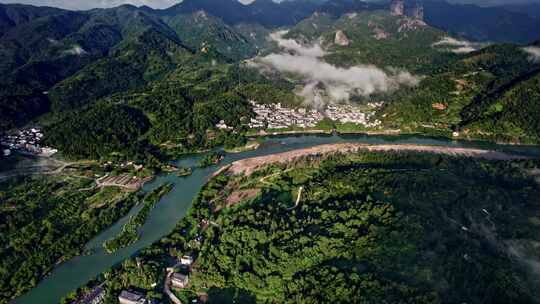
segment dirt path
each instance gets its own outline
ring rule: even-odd
[[[266,181],[266,180],[274,177],[279,176],[288,172],[289,172],[293,170],[292,168],[286,170],[274,173],[270,175],[265,176],[261,178],[260,178],[259,182],[268,186],[272,186],[275,184]]]
[[[287,209],[288,211],[289,209],[289,211],[294,209],[297,208],[300,202],[302,193],[304,188],[305,187],[301,186],[298,191],[297,200],[296,198],[295,204],[294,206]]]
[[[323,145],[265,156],[250,158],[237,161],[222,170],[235,175],[243,174],[250,175],[257,170],[265,166],[272,164],[286,164],[303,157],[324,155],[338,153],[351,153],[360,151],[381,152],[407,152],[426,153],[441,154],[460,157],[468,157],[492,160],[510,160],[527,159],[527,157],[491,150],[487,150],[468,148],[462,148],[438,146],[416,145],[407,144],[401,145],[396,144],[378,145],[374,145],[355,143],[340,143],[338,144],[331,144]]]

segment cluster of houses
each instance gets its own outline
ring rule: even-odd
[[[166,291],[170,288],[177,289],[182,289],[187,287],[189,283],[189,275],[182,272],[176,272],[176,267],[179,266],[185,271],[185,270],[189,271],[194,261],[193,257],[189,255],[184,255],[180,260],[180,264],[173,267],[167,269],[167,273],[170,274],[170,280],[166,280],[165,284],[170,284],[170,286],[166,286]],[[136,291],[128,290],[122,290],[118,298],[120,304],[153,304],[158,303],[154,300],[148,299],[146,295],[142,293]]]
[[[20,153],[39,156],[49,157],[57,153],[58,150],[50,147],[44,146],[40,144],[44,136],[42,130],[38,128],[32,128],[28,129],[24,129],[12,134],[6,136],[0,139],[0,142],[2,147],[2,152],[5,157],[11,155],[12,151],[17,151]]]
[[[187,287],[189,283],[189,275],[185,273],[190,271],[195,259],[190,255],[184,255],[180,260],[178,264],[173,267],[167,269],[168,277],[170,274],[170,280],[166,280],[165,284],[169,284],[166,289],[167,291],[169,288],[178,289],[182,289]],[[129,290],[126,289],[121,291],[118,297],[118,302],[121,304],[160,304],[157,300],[148,298],[147,295],[139,291]],[[71,304],[101,304],[105,302],[105,298],[106,292],[102,284],[93,289],[80,299]],[[177,272],[177,267],[181,269],[184,272]],[[157,284],[151,285],[156,286]]]
[[[189,275],[181,272],[176,272],[174,266],[173,269],[168,269],[173,272],[171,276],[171,287],[175,289],[181,289],[186,288],[189,283]],[[187,269],[187,271],[191,271],[191,267],[194,262],[194,260],[193,256],[189,255],[184,255],[180,260],[180,265],[185,269]]]
[[[221,120],[217,125],[216,123],[216,128],[220,129],[221,130],[231,130],[234,128],[232,127],[227,125],[224,120]]]
[[[253,101],[251,101],[256,117],[251,119],[248,127],[253,128],[283,129],[295,126],[302,128],[311,128],[316,126],[318,122],[324,119],[323,114],[315,109],[309,110],[305,108],[298,108],[294,109],[290,108],[282,107],[281,103],[273,104],[258,104]]]
[[[368,111],[362,110],[358,107],[350,105],[328,105],[325,110],[325,116],[334,121],[342,123],[353,123],[358,125],[362,125],[369,128],[376,127],[380,125],[382,121],[376,120],[372,120],[375,113],[374,111]]]
[[[326,117],[333,121],[343,123],[352,123],[370,128],[379,126],[382,122],[373,118],[375,113],[374,109],[381,106],[381,103],[370,103],[367,110],[353,105],[328,105],[321,111],[314,109],[308,109],[300,107],[295,109],[283,107],[281,103],[273,104],[261,104],[251,101],[256,117],[250,119],[249,127],[257,129],[283,129],[291,127],[308,128],[313,128]]]

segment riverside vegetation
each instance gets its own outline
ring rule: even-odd
[[[81,254],[84,246],[90,239],[122,217],[134,204],[133,195],[116,188],[80,190],[91,185],[86,179],[70,177],[61,178],[51,177],[27,177],[0,182],[0,257],[0,303],[7,303],[7,299],[20,295],[36,285],[56,264]]]
[[[301,3],[238,6],[235,0],[219,2],[219,10],[208,0],[184,2],[164,11],[129,6],[81,12],[20,6],[2,5],[0,10],[10,13],[0,14],[4,25],[0,30],[3,52],[0,82],[0,132],[37,120],[46,127],[46,143],[59,148],[69,158],[103,158],[112,153],[120,153],[127,159],[144,161],[156,167],[167,158],[226,144],[227,138],[246,133],[243,126],[253,114],[247,101],[251,99],[267,103],[302,104],[302,97],[292,94],[299,83],[296,75],[265,75],[243,63],[244,59],[276,50],[276,46],[266,41],[267,34],[285,25],[291,30],[286,36],[308,44],[322,40],[325,50],[324,61],[339,67],[362,65],[392,66],[412,72],[424,79],[417,88],[400,90],[395,94],[377,94],[371,98],[387,101],[377,118],[385,118],[383,127],[411,132],[446,135],[456,130],[463,130],[464,137],[483,137],[496,140],[537,142],[536,128],[526,126],[539,114],[533,105],[521,114],[513,108],[523,100],[537,100],[537,91],[533,81],[540,63],[528,58],[521,45],[500,44],[471,54],[456,54],[434,44],[451,35],[430,25],[399,26],[410,21],[404,17],[390,15],[385,5],[335,1],[321,5]],[[336,31],[343,31],[351,44],[342,46],[333,43]],[[216,123],[222,120],[236,130],[214,134]],[[515,19],[514,12],[505,12],[509,21]],[[363,102],[365,98],[355,95],[354,101]],[[438,4],[429,3],[431,13]],[[438,111],[432,104],[442,104]],[[461,89],[454,89],[459,80]],[[237,20],[249,20],[247,25]],[[97,41],[94,32],[101,33]],[[235,14],[236,9],[246,14]]]
[[[212,302],[264,303],[270,301],[289,303],[306,302],[395,302],[404,300],[416,303],[518,303],[538,303],[538,274],[531,264],[540,259],[535,245],[539,242],[540,194],[534,171],[540,164],[534,160],[510,161],[492,161],[418,153],[379,153],[359,152],[346,155],[321,156],[298,160],[283,166],[267,166],[249,176],[232,176],[220,175],[210,180],[197,197],[187,217],[180,221],[173,232],[151,246],[141,251],[139,255],[110,270],[89,285],[105,282],[106,303],[114,303],[120,290],[127,288],[146,290],[152,298],[161,299],[162,272],[172,261],[187,253],[196,254],[196,266],[190,275],[190,285],[176,294],[186,303],[203,294]],[[241,200],[231,200],[239,191],[252,194]],[[206,220],[217,224],[208,226],[200,224]],[[156,288],[150,285],[155,279],[160,282]],[[74,292],[64,302],[76,297]],[[135,258],[143,267],[136,267]]]
[[[166,184],[157,188],[140,200],[143,206],[137,213],[137,214],[130,218],[128,222],[124,226],[121,233],[114,238],[103,243],[103,246],[109,254],[119,249],[123,248],[137,241],[139,237],[138,229],[144,224],[151,211],[163,196],[172,190],[173,186],[172,184]]]
[[[44,144],[59,148],[63,157],[72,160],[88,159],[143,164],[145,175],[158,172],[171,160],[190,152],[206,151],[222,145],[228,152],[246,145],[247,123],[254,114],[248,101],[299,106],[305,100],[294,93],[303,82],[298,75],[263,73],[244,60],[276,51],[276,45],[267,41],[268,34],[286,26],[291,31],[285,36],[307,45],[320,42],[325,51],[322,61],[340,68],[362,65],[392,66],[418,75],[419,86],[371,95],[372,100],[385,101],[374,117],[382,121],[381,129],[450,137],[454,131],[462,138],[483,139],[519,143],[540,143],[539,62],[522,48],[540,48],[540,42],[531,41],[538,28],[537,21],[513,12],[431,2],[426,7],[426,25],[419,26],[404,17],[390,15],[385,5],[352,1],[331,0],[322,4],[309,1],[256,2],[245,6],[234,0],[187,0],[164,11],[126,5],[114,8],[80,12],[20,5],[0,5],[0,133],[34,122],[42,126],[45,132]],[[338,289],[344,285],[341,274],[351,275],[353,282],[388,290],[388,301],[398,294],[441,302],[460,299],[448,297],[451,290],[468,301],[479,302],[481,292],[506,301],[520,301],[532,298],[514,278],[524,276],[512,255],[499,254],[514,243],[498,244],[499,251],[478,249],[479,238],[459,236],[456,232],[441,230],[441,243],[405,235],[396,246],[440,246],[431,251],[421,251],[422,259],[406,261],[413,264],[420,261],[441,262],[440,268],[424,263],[406,274],[373,268],[368,255],[365,264],[348,261],[354,250],[317,270],[293,256],[290,264],[249,246],[266,240],[267,232],[249,231],[262,239],[246,243],[232,232],[231,244],[211,243],[236,259],[236,250],[263,254],[260,259],[220,260],[217,267],[208,258],[213,254],[206,237],[200,248],[194,240],[197,222],[211,217],[240,221],[232,215],[222,218],[230,206],[215,213],[197,202],[194,213],[163,245],[140,253],[149,262],[139,269],[131,259],[113,272],[121,278],[107,286],[112,301],[119,288],[130,285],[151,291],[168,257],[184,250],[203,249],[201,263],[209,277],[204,289],[200,273],[195,273],[193,286],[215,296],[245,295],[242,300],[279,298],[311,301],[325,296],[299,292],[322,290],[313,279],[315,274],[326,280],[332,300],[355,291]],[[90,189],[84,180],[48,177],[40,179],[18,178],[1,183],[1,237],[0,302],[6,302],[33,286],[57,263],[79,253],[85,242],[126,213],[138,199],[114,188]],[[485,174],[486,180],[469,181],[473,176],[444,167],[455,188],[446,188],[425,177],[439,178],[434,168],[404,180],[426,186],[430,197],[406,191],[397,184],[381,185],[369,170],[368,181],[389,193],[397,191],[406,198],[416,197],[419,205],[400,203],[396,197],[371,201],[357,193],[374,193],[361,184],[356,191],[344,186],[343,208],[353,214],[356,207],[369,213],[388,203],[405,213],[420,211],[419,220],[388,227],[377,218],[376,224],[393,233],[401,228],[415,232],[419,225],[428,232],[451,227],[448,217],[437,218],[425,207],[440,201],[447,203],[442,208],[469,220],[470,205],[458,205],[463,209],[453,210],[449,201],[464,190],[483,202],[481,195],[469,189],[470,184],[489,191],[489,199],[508,212],[522,214],[521,205],[507,206],[502,198],[515,192],[504,185],[504,172],[534,204],[534,188],[525,187],[526,179],[500,163],[462,160]],[[436,47],[438,42],[455,32],[492,41],[508,41],[521,44],[495,44],[467,54],[455,54],[456,47]],[[298,222],[318,230],[302,233],[302,245],[337,240],[345,242],[346,234],[334,236],[329,222],[311,226],[309,221]],[[476,272],[467,272],[455,248],[464,248],[455,239],[478,251],[483,260],[466,261]],[[450,17],[432,18],[439,6],[451,16],[465,11],[481,18],[455,25]],[[208,184],[199,200],[231,191],[221,177]],[[520,242],[524,228],[506,223],[496,231],[531,250]],[[319,126],[327,131],[364,132],[364,128],[325,121]],[[284,189],[273,192],[262,186],[261,198],[288,197]],[[367,254],[397,250],[389,244],[375,244]],[[348,37],[349,45],[338,45],[333,41],[338,30]],[[271,254],[291,255],[281,242],[276,242]],[[278,235],[282,219],[267,217]],[[136,232],[131,228],[117,245],[133,238]],[[499,20],[502,13],[504,22],[483,26],[481,20]],[[221,130],[215,127],[222,119],[232,130]],[[469,286],[477,286],[468,291],[457,283],[462,277]],[[397,171],[383,175],[398,180],[404,177]],[[354,266],[349,272],[341,268],[342,259]],[[334,191],[334,185],[321,184],[320,191]],[[250,280],[238,275],[240,269],[254,275]],[[500,272],[488,270],[495,262],[502,265]],[[363,103],[368,99],[363,96],[354,96],[351,101]],[[307,199],[315,186],[305,184]],[[314,238],[319,231],[333,240]],[[522,227],[536,225],[536,215]],[[276,272],[268,272],[260,265],[270,265]],[[313,281],[298,281],[299,273]],[[375,300],[384,298],[384,294],[372,294]],[[253,214],[264,211],[254,204]],[[219,234],[213,226],[205,233]],[[497,278],[491,287],[486,278]],[[239,286],[251,280],[257,285]],[[490,171],[493,166],[501,170],[500,174]],[[425,226],[431,221],[444,226]],[[388,217],[402,219],[399,212]],[[432,278],[442,278],[436,287]],[[360,231],[373,237],[368,228]],[[332,216],[340,215],[329,206]],[[258,192],[246,191],[240,197]],[[445,259],[443,251],[453,254]],[[303,209],[303,204],[289,213]]]

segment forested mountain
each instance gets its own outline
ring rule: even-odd
[[[180,71],[189,74],[195,69],[205,69],[213,64],[224,65],[218,69],[229,70],[226,65],[234,66],[243,60],[275,50],[275,43],[269,40],[268,35],[279,28],[290,29],[286,36],[305,44],[320,43],[325,52],[323,61],[340,67],[350,67],[358,65],[399,68],[420,74],[434,75],[465,56],[453,51],[461,46],[451,45],[438,48],[437,43],[454,34],[489,40],[494,32],[500,37],[493,40],[512,40],[525,41],[533,38],[537,30],[532,28],[529,18],[519,18],[521,23],[513,21],[521,14],[499,9],[491,10],[469,6],[458,6],[436,1],[425,1],[426,23],[419,17],[389,15],[387,4],[376,4],[355,0],[334,0],[324,1],[310,0],[275,2],[268,0],[258,0],[245,6],[234,0],[187,0],[170,8],[162,10],[126,5],[114,8],[75,12],[52,8],[40,8],[18,5],[0,5],[0,127],[4,130],[26,123],[38,116],[53,111],[49,118],[53,122],[70,111],[85,111],[101,99],[145,92],[148,88],[164,86],[159,82],[170,80],[194,81],[178,76]],[[218,89],[218,94],[248,88],[241,96],[261,95],[261,88],[272,88],[267,96],[283,96],[283,87],[267,80],[246,80],[241,86],[226,86]],[[497,62],[492,65],[501,71],[497,75],[519,80],[522,71],[512,72],[515,67]],[[475,30],[457,28],[458,24],[447,23],[457,14],[462,14],[477,21],[466,22]],[[447,125],[453,127],[473,120],[452,119]],[[404,115],[391,124],[403,125],[409,118]],[[208,78],[195,80],[204,83],[214,83],[212,72]],[[297,82],[285,84],[290,95]],[[346,40],[346,44],[336,42],[336,34]],[[517,35],[516,28],[530,36]],[[517,46],[509,52],[518,52],[524,56]],[[181,97],[173,95],[170,101]],[[235,79],[228,79],[228,85]]]
[[[8,29],[16,26],[33,20],[37,18],[56,14],[60,14],[62,11],[61,9],[45,7],[38,7],[26,5],[6,5],[0,4],[0,37]]]
[[[128,54],[130,46],[139,56],[131,53],[131,58],[124,56],[123,61],[129,60],[130,65],[141,64],[141,56],[152,56],[148,50],[155,48],[156,40],[166,40],[172,43],[181,44],[175,32],[157,17],[149,15],[132,6],[123,6],[113,9],[84,12],[73,12],[53,9],[49,15],[34,18],[7,29],[0,39],[0,91],[2,127],[12,127],[47,111],[51,105],[46,92],[59,81],[74,82],[68,78],[90,64],[95,64],[87,70],[103,69],[102,71],[119,71],[117,58],[122,50]],[[134,73],[129,73],[120,78],[118,74],[108,74],[107,77],[116,78],[106,86],[118,87],[114,82],[133,82]],[[89,90],[85,87],[77,87],[78,94],[93,95],[93,90],[113,92],[105,87],[97,86]],[[14,11],[20,7],[4,5]],[[80,104],[85,100],[69,100]],[[80,80],[82,76],[80,72],[75,78]],[[87,82],[86,86],[98,84]],[[97,93],[93,98],[100,97]],[[149,53],[141,55],[142,51]],[[25,6],[20,9],[28,10]]]
[[[168,9],[158,12],[162,15],[169,16],[175,16],[181,14],[190,14],[199,11],[204,11],[211,15],[219,18],[229,25],[234,25],[243,23],[254,24],[260,24],[266,27],[271,28],[293,25],[311,14],[318,9],[320,1],[313,0],[285,1],[280,3],[276,3],[271,0],[256,0],[248,5],[244,5],[235,0],[186,0]]]
[[[458,131],[465,137],[517,142],[537,142],[540,134],[536,121],[540,114],[540,110],[536,106],[539,100],[540,88],[537,84],[540,62],[532,58],[523,47],[507,44],[491,46],[462,56],[445,65],[424,79],[418,87],[402,91],[394,95],[382,112],[388,125],[423,132],[431,132],[437,130],[445,132]]]
[[[154,29],[148,29],[139,34],[124,40],[114,48],[108,56],[84,68],[73,76],[62,81],[52,88],[49,94],[53,110],[60,111],[77,108],[86,104],[88,100],[95,100],[110,94],[123,91],[143,85],[151,80],[158,79],[168,72],[190,59],[191,51],[182,45],[174,36],[170,38]]]
[[[432,66],[435,61],[450,55],[431,46],[444,38],[448,34],[426,24],[422,21],[396,16],[391,16],[386,10],[360,10],[337,18],[327,13],[317,13],[299,23],[290,29],[286,37],[308,42],[308,43],[321,42],[327,49],[326,61],[342,66],[352,66],[360,64],[373,64],[379,66],[405,67],[414,69]],[[342,32],[348,41],[345,46],[335,42],[337,31]]]
[[[190,13],[164,17],[165,22],[174,30],[182,41],[193,48],[200,51],[207,51],[211,48],[221,54],[235,61],[241,59],[252,57],[256,54],[258,45],[241,34],[234,28],[228,25],[218,18],[213,16],[202,10]]]
[[[125,213],[135,201],[122,199],[104,200],[87,180],[118,173],[109,163],[121,168],[130,162],[145,169],[129,172],[144,177],[169,168],[170,161],[184,154],[210,150],[220,146],[236,148],[245,146],[249,136],[274,131],[266,121],[262,128],[249,123],[257,120],[252,102],[304,108],[294,111],[278,106],[285,111],[322,117],[311,127],[292,125],[292,132],[343,132],[326,111],[329,103],[344,103],[372,125],[351,122],[357,132],[417,134],[521,143],[540,143],[540,28],[534,17],[500,8],[480,8],[426,0],[424,6],[404,5],[354,0],[305,0],[276,2],[259,0],[245,6],[234,0],[187,0],[165,10],[125,5],[114,8],[74,11],[18,5],[0,5],[0,133],[36,122],[45,133],[42,143],[58,149],[65,160],[89,160],[96,163],[73,187],[66,181],[22,179],[0,183],[0,227],[6,231],[0,237],[7,245],[0,245],[0,303],[6,303],[36,284],[57,262],[79,252],[83,243]],[[527,273],[496,245],[483,243],[485,238],[467,233],[463,227],[481,232],[491,219],[487,211],[500,218],[502,235],[517,231],[532,248],[539,217],[524,218],[525,199],[538,196],[528,173],[537,163],[522,162],[502,163],[432,156],[383,155],[359,154],[352,159],[341,156],[293,171],[277,169],[285,174],[255,175],[253,179],[221,177],[211,181],[197,199],[194,211],[148,258],[161,268],[145,266],[136,271],[152,278],[139,285],[125,279],[137,263],[113,269],[104,286],[109,302],[116,303],[121,289],[162,290],[163,265],[172,255],[197,250],[199,259],[191,283],[198,291],[222,293],[224,288],[242,288],[260,302],[399,302],[405,299],[420,303],[502,302],[532,303],[536,294],[523,279]],[[234,207],[225,202],[238,186],[255,193],[254,200]],[[293,229],[301,234],[283,242],[275,235],[289,235]],[[467,222],[457,227],[447,213]],[[491,199],[498,205],[491,207],[476,202]],[[465,39],[503,41],[508,43],[481,43]],[[290,207],[294,192],[302,204]],[[429,191],[409,192],[420,185]],[[332,241],[345,251],[330,249]],[[359,226],[351,234],[346,225]],[[506,217],[503,211],[508,210],[516,217]],[[358,242],[358,229],[365,232]],[[277,234],[264,236],[270,229]]]

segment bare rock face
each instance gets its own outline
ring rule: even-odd
[[[427,26],[427,25],[424,21],[417,19],[404,18],[404,19],[398,21],[398,25],[399,23],[400,25],[398,29],[398,32],[402,33],[403,32],[419,30],[420,29]]]
[[[433,105],[432,103],[432,108],[437,110],[442,111],[446,110],[448,106],[444,103],[434,103]]]
[[[405,7],[405,0],[392,0],[391,4],[390,5],[390,9],[391,15],[396,16],[402,16],[404,15]]]
[[[377,40],[381,40],[388,39],[390,36],[390,34],[382,29],[383,28],[376,28],[374,29],[374,33],[373,37]]]
[[[335,35],[335,44],[342,46],[348,46],[350,42],[348,38],[342,30],[338,30]]]
[[[420,20],[424,20],[424,8],[422,0],[409,0],[408,4],[405,8],[405,15],[406,15],[413,19]]]
[[[412,11],[411,16],[413,19],[420,20],[424,21],[424,10],[423,6],[416,6]]]

